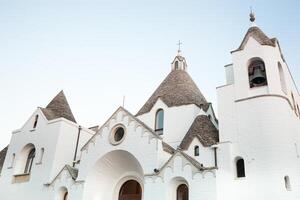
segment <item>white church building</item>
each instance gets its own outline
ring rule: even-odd
[[[261,29],[254,24],[254,15],[251,14],[252,25],[247,32],[239,47],[231,53],[233,62],[225,67],[227,84],[217,88],[218,105],[218,120],[211,104],[200,91],[187,71],[187,63],[179,50],[171,65],[171,71],[138,112],[134,114],[121,107],[117,108],[105,123],[91,128],[82,127],[76,121],[62,90],[45,108],[39,107],[35,110],[21,128],[12,132],[11,140],[7,148],[0,152],[0,200],[7,200],[68,200],[242,200],[300,200],[300,96],[277,39],[268,37]]]

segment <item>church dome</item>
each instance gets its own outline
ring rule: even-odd
[[[207,103],[205,98],[200,91],[188,73],[184,70],[172,70],[169,74],[152,95],[139,111],[136,116],[144,114],[150,111],[156,102],[159,98],[169,107],[186,105],[193,104],[200,106]]]

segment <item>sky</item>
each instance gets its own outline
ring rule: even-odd
[[[121,105],[125,94],[125,108],[134,114],[138,111],[170,71],[170,64],[176,54],[178,40],[182,41],[182,54],[186,57],[189,73],[207,99],[217,109],[216,87],[225,84],[224,65],[231,63],[230,51],[238,47],[250,25],[249,18],[250,5],[256,13],[256,23],[268,36],[278,38],[285,57],[296,82],[300,86],[300,27],[300,2],[296,0],[228,0],[224,1],[216,0],[135,0],[119,1],[87,0],[83,1],[51,0],[46,1],[32,0],[0,0],[0,127],[0,148],[4,148],[9,143],[12,131],[21,128],[37,107],[45,107],[60,90],[64,90],[76,119],[78,123],[86,127],[102,124]]]

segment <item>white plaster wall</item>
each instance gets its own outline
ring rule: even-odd
[[[189,147],[187,151],[184,152],[186,153],[193,158],[206,167],[214,167],[215,163],[214,156],[214,150],[210,147],[205,147],[201,144],[197,138],[194,138]],[[194,148],[196,145],[199,146],[199,156],[195,156],[194,153]]]
[[[49,121],[46,119],[40,109],[37,109],[21,129],[13,132],[4,166],[1,174],[0,183],[0,191],[2,195],[7,197],[7,200],[13,199],[11,200],[19,199],[25,196],[29,199],[38,199],[46,194],[45,199],[50,199],[50,193],[46,192],[44,184],[50,182],[55,177],[65,164],[72,164],[77,137],[78,129],[78,125],[64,119],[57,119]],[[28,144],[33,144],[36,149],[36,154],[32,168],[29,182],[17,183],[12,184],[13,176],[22,173],[24,166],[17,166],[21,158],[21,150]],[[84,129],[80,144],[86,142],[90,136]],[[40,116],[38,122],[36,129],[32,129],[36,113]],[[44,155],[41,163],[40,164],[41,148],[44,148]],[[12,167],[11,164],[12,156],[15,152],[16,155],[14,164]]]
[[[138,116],[138,118],[154,130],[155,126],[155,116],[158,109],[164,109],[164,133],[162,136],[165,142],[166,142],[175,148],[178,146],[189,129],[197,115],[201,114],[205,114],[205,112],[201,110],[198,106],[194,105],[187,105],[176,107],[167,107],[159,98],[158,100],[151,110],[151,111],[145,114]]]
[[[176,191],[177,187],[181,184],[186,184],[189,189],[189,200],[200,200],[204,199],[215,200],[216,198],[216,179],[213,171],[201,173],[198,171],[181,156],[179,155],[174,157],[168,165],[158,176],[152,177],[146,177],[145,184],[145,200],[157,199],[158,200],[176,200]]]
[[[219,165],[219,169],[217,173],[217,183],[218,199],[256,199],[260,200],[267,199],[274,199],[278,200],[291,199],[298,199],[300,194],[298,177],[300,176],[299,161],[299,157],[297,146],[299,141],[300,123],[291,106],[291,101],[284,98],[286,97],[281,88],[277,62],[282,60],[278,47],[262,46],[252,38],[250,38],[244,50],[233,53],[233,65],[235,81],[234,85],[228,85],[218,88],[218,103],[220,126],[220,142],[218,151]],[[254,57],[258,57],[264,60],[266,67],[268,86],[250,89],[247,69],[249,60]],[[236,179],[236,171],[234,159],[238,156],[243,157],[245,161],[246,174],[246,178]],[[286,191],[284,183],[284,178],[287,174],[291,178],[292,191]],[[294,95],[297,94],[295,85],[291,84],[292,80],[291,77],[287,77],[287,85],[288,91],[294,91]],[[274,96],[267,96],[257,97],[257,95],[267,95],[269,94]],[[283,66],[284,70],[288,72],[288,68]]]

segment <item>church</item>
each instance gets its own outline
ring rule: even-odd
[[[63,91],[59,92],[46,107],[38,107],[21,127],[13,131],[9,145],[0,152],[0,200],[17,200],[21,199],[36,200],[207,200],[295,200],[300,198],[300,96],[277,39],[268,37],[255,23],[255,17],[252,12],[249,17],[252,23],[239,47],[231,52],[232,58],[231,64],[225,65],[226,84],[216,88],[217,96],[218,116],[214,111],[213,105],[206,99],[189,74],[187,62],[180,50],[172,61],[170,72],[137,113],[132,113],[122,107],[116,108],[104,124],[88,128],[77,123]]]

